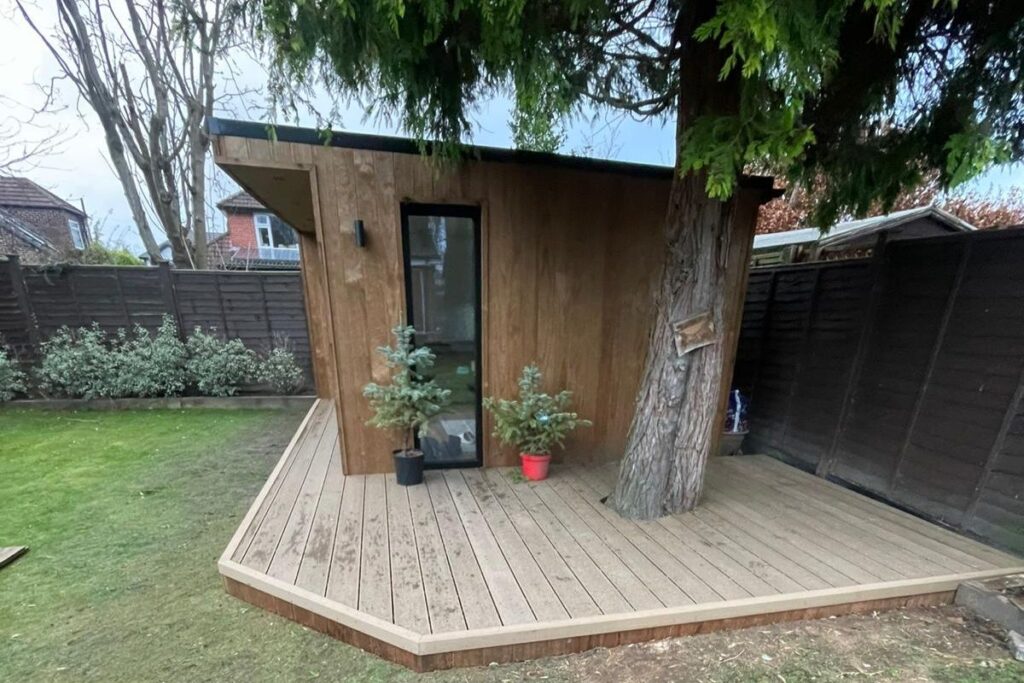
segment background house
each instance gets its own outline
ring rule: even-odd
[[[0,251],[18,254],[27,262],[51,262],[65,259],[72,252],[83,249],[89,244],[88,219],[84,210],[71,204],[26,178],[0,176]]]
[[[756,266],[798,262],[862,257],[869,254],[880,233],[886,233],[889,240],[899,240],[938,236],[975,230],[974,226],[935,206],[924,206],[837,224],[824,236],[819,227],[810,227],[754,236],[752,263]]]
[[[211,262],[227,269],[299,269],[298,237],[293,229],[245,191],[239,191],[222,200],[217,206],[225,213],[227,231],[211,241]]]
[[[59,259],[62,252],[47,240],[41,236],[35,228],[16,216],[0,208],[0,255],[17,255],[24,264],[46,264]]]

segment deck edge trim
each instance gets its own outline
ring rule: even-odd
[[[223,576],[330,620],[358,631],[413,654],[419,654],[419,645],[423,635],[379,618],[261,573],[232,560],[221,560],[218,564],[218,571]]]
[[[445,634],[425,634],[421,636],[421,654],[436,654],[484,647],[514,645],[537,641],[629,631],[732,618],[799,610],[884,599],[899,598],[954,591],[962,581],[1000,576],[1024,571],[1024,566],[1018,566],[939,576],[817,590],[732,600],[709,604],[654,609],[626,614],[604,615],[553,622],[509,626]]]
[[[536,642],[605,634],[840,605],[953,591],[964,581],[1024,572],[1024,565],[939,576],[725,601],[718,603],[646,610],[629,614],[618,614],[436,634],[417,633],[258,572],[231,560],[222,560],[217,566],[222,575],[323,617],[364,633],[415,655],[432,655],[484,648],[527,644]]]

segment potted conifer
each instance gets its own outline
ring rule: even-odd
[[[376,414],[367,423],[380,429],[400,431],[403,439],[403,448],[393,451],[397,483],[408,486],[422,483],[424,459],[422,451],[414,448],[416,431],[422,432],[429,420],[441,412],[448,405],[451,391],[438,386],[435,381],[425,379],[421,373],[434,366],[435,354],[426,346],[415,348],[413,344],[414,327],[398,325],[392,331],[396,340],[394,347],[380,347],[376,350],[385,357],[388,367],[393,370],[390,383],[383,385],[372,383],[366,385],[362,391]]]
[[[503,444],[516,446],[519,450],[523,475],[529,480],[544,480],[547,476],[552,447],[563,446],[564,438],[577,427],[590,426],[591,422],[570,411],[572,392],[564,390],[552,396],[540,391],[542,376],[536,364],[524,367],[518,383],[519,391],[518,399],[511,400],[489,397],[484,400],[484,407],[491,412],[494,418],[494,436]]]

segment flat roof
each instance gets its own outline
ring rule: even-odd
[[[331,131],[329,140],[325,140],[324,131],[308,128],[214,117],[208,119],[207,128],[210,135],[267,140],[272,139],[270,128],[274,131],[273,139],[283,142],[418,155],[422,152],[416,140],[403,137],[335,131]],[[495,147],[467,145],[463,148],[471,158],[482,161],[542,165],[588,171],[609,172],[645,177],[671,179],[675,170],[670,166],[656,165]],[[772,177],[743,175],[740,179],[740,187],[782,193],[773,189]]]

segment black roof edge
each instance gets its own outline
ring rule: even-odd
[[[420,154],[420,147],[414,139],[392,136],[333,131],[329,141],[325,141],[323,131],[309,128],[212,117],[206,120],[209,135],[268,140],[273,138],[269,130],[274,129],[273,139],[283,142],[316,145],[328,144],[335,147],[406,154]],[[512,149],[468,145],[464,148],[469,157],[481,161],[543,165],[587,171],[610,172],[642,177],[670,179],[674,171],[673,167]],[[741,187],[775,192],[772,177],[743,175],[740,182]]]

